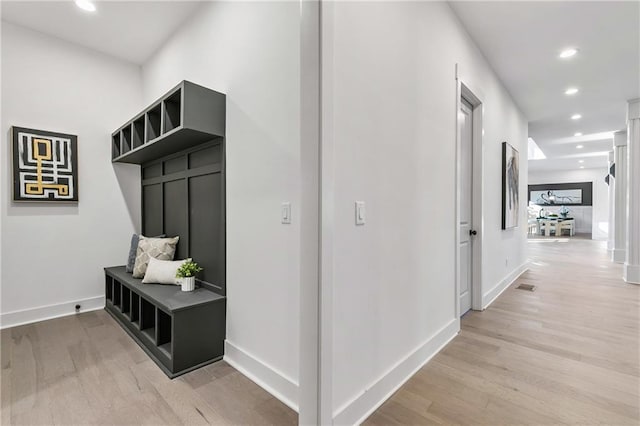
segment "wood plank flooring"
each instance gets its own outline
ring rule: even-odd
[[[604,243],[588,240],[545,238],[528,242],[532,264],[530,269],[508,289],[484,312],[470,312],[462,320],[461,333],[373,414],[364,424],[369,425],[484,424],[491,425],[514,424],[579,424],[640,425],[640,286],[623,283],[621,265],[609,262]],[[514,289],[521,283],[533,284],[537,289],[533,292]]]
[[[639,356],[640,288],[621,281],[621,266],[609,262],[602,244],[588,240],[546,238],[529,242],[533,267],[499,297],[487,311],[468,313],[462,320],[462,332],[364,423],[368,425],[481,424],[605,424],[612,425],[639,424],[640,368]],[[170,381],[105,311],[96,311],[1,331],[0,425],[168,424],[198,424],[281,425],[296,424],[298,415],[223,361]],[[513,288],[522,282],[536,285],[534,293]]]
[[[226,425],[297,425],[297,414],[223,361],[205,367],[172,380],[168,379],[137,345],[105,311],[96,311],[9,329],[1,331],[1,406],[0,425],[202,425],[207,424]]]

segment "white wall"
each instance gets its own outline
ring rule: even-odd
[[[267,3],[218,2],[205,4],[142,68],[142,82],[137,68],[9,25],[2,30],[2,132],[13,124],[79,134],[81,203],[76,207],[36,207],[12,205],[8,200],[8,170],[3,175],[2,210],[2,313],[7,299],[16,309],[78,299],[81,289],[89,296],[102,296],[102,265],[123,263],[130,233],[139,226],[139,201],[124,202],[139,199],[137,168],[118,167],[119,182],[109,161],[110,132],[184,78],[227,94],[227,275],[228,297],[226,359],[291,406],[297,406],[299,351],[300,226],[297,218],[300,198],[300,12],[298,2]],[[323,136],[323,157],[331,169],[332,197],[323,200],[333,237],[332,270],[330,317],[322,319],[331,326],[331,410],[336,423],[353,423],[364,416],[459,330],[459,320],[455,316],[455,156],[456,102],[455,64],[459,64],[465,82],[484,103],[484,187],[482,300],[485,306],[525,265],[526,197],[522,196],[522,226],[516,230],[500,231],[501,142],[507,140],[521,152],[521,176],[526,176],[526,121],[445,3],[413,2],[400,3],[325,3],[328,14],[323,17],[324,63],[325,124],[332,132]],[[70,278],[66,268],[48,272],[71,258],[84,261],[69,295],[54,285]],[[44,58],[63,65],[46,79],[38,79],[34,66]],[[354,227],[353,201],[367,202],[367,225]],[[292,201],[294,224],[280,224],[280,203]],[[44,267],[25,283],[17,280],[35,257]],[[526,194],[526,179],[521,178],[521,194]],[[36,305],[21,303],[42,297]],[[30,92],[52,101],[43,103]],[[41,223],[31,226],[34,214]],[[25,260],[26,249],[35,254]],[[97,233],[102,243],[92,243]]]
[[[601,240],[605,240],[608,238],[609,218],[608,187],[604,180],[608,172],[607,167],[595,168],[561,171],[530,171],[528,175],[528,184],[568,183],[581,182],[593,182],[593,192],[592,207],[584,206],[567,206],[571,211],[571,216],[577,216],[577,223],[576,221],[577,232],[585,232],[592,233],[592,239]]]
[[[186,79],[224,93],[227,97],[226,159],[227,181],[227,341],[225,359],[293,407],[297,406],[299,341],[300,225],[298,216],[300,195],[300,40],[300,10],[297,2],[265,3],[217,2],[204,5],[143,67],[144,102],[150,103],[181,80]],[[291,201],[293,210],[293,224],[280,224],[280,206],[283,201]]]
[[[520,151],[521,176],[520,194],[526,194],[527,122],[446,3],[422,2],[344,2],[325,6],[323,72],[325,120],[323,150],[332,149],[334,199],[322,201],[335,204],[333,236],[333,275],[329,278],[332,297],[333,346],[332,409],[336,424],[356,423],[380,403],[458,331],[459,321],[455,314],[455,237],[456,91],[455,68],[458,63],[464,80],[484,105],[484,149],[483,227],[484,249],[482,284],[483,305],[487,304],[526,266],[526,196],[521,197],[521,227],[506,231],[501,231],[501,143],[506,140]],[[354,203],[357,199],[366,202],[367,223],[363,227],[354,225]]]
[[[103,267],[122,264],[126,261],[130,237],[139,222],[140,213],[139,174],[136,166],[112,166],[110,159],[110,133],[140,108],[141,88],[140,68],[112,58],[2,21],[2,116],[1,131],[3,136],[1,185],[2,257],[2,283],[0,308],[3,327],[74,312],[74,304],[79,301],[85,309],[103,307],[104,283]],[[11,125],[74,134],[78,136],[79,178],[79,204],[12,203],[11,146],[9,132]]]

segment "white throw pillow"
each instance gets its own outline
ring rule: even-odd
[[[166,284],[181,285],[181,279],[176,277],[176,273],[179,267],[186,261],[191,261],[191,258],[175,261],[161,260],[151,257],[149,261],[146,272],[142,281],[145,284],[151,283],[160,284]]]

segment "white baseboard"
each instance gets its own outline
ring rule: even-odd
[[[5,312],[0,314],[0,329],[8,328],[32,323],[75,314],[75,307],[78,303],[81,307],[80,313],[104,308],[104,295],[89,298],[44,306],[11,312]]]
[[[361,423],[378,408],[395,392],[421,368],[448,343],[456,336],[460,329],[460,319],[454,319],[437,332],[424,343],[401,360],[372,384],[365,389],[362,393],[338,409],[334,414],[333,425],[352,425]]]
[[[234,368],[239,371],[293,410],[298,412],[298,384],[286,376],[228,340],[225,340],[225,349],[224,360]]]
[[[623,271],[623,278],[627,283],[636,284],[640,284],[640,265],[633,265],[625,263]]]
[[[485,309],[499,297],[501,293],[505,291],[508,287],[526,271],[529,269],[529,263],[525,262],[509,274],[495,286],[482,296],[482,309]]]

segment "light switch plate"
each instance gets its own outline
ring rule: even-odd
[[[282,203],[281,212],[281,220],[282,224],[291,224],[291,203],[289,202],[284,202]]]
[[[356,201],[355,204],[355,213],[356,225],[364,225],[366,221],[366,215],[365,202],[363,201]]]

